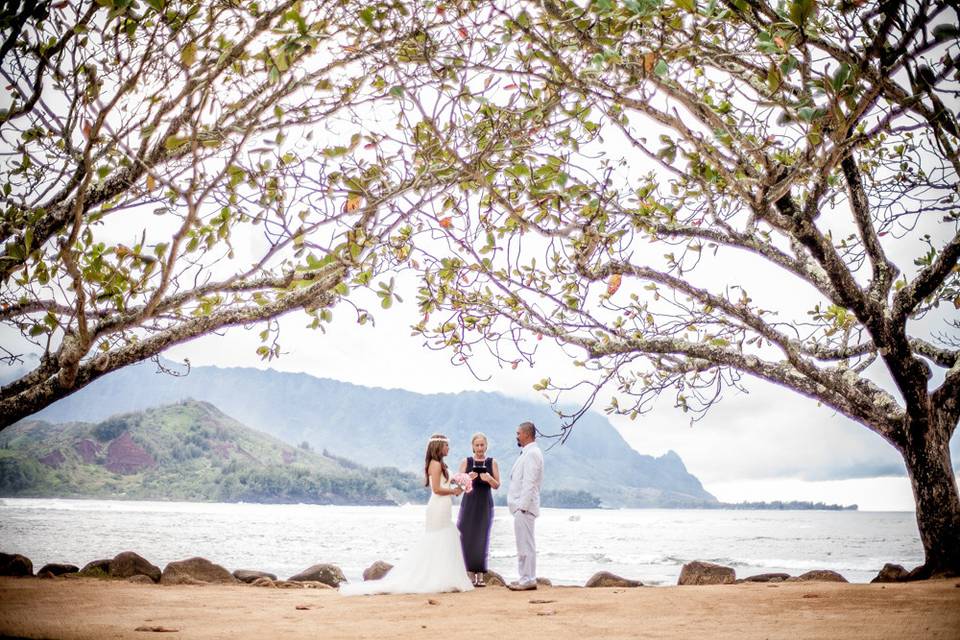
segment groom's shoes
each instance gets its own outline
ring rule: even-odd
[[[522,591],[537,590],[537,583],[534,581],[529,581],[527,582],[512,582],[507,585],[507,589],[514,591]]]

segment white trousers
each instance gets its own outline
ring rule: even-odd
[[[518,562],[519,581],[523,583],[536,581],[536,548],[534,532],[536,519],[534,514],[517,511],[513,513]]]

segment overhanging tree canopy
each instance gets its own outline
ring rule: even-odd
[[[458,80],[410,98],[408,111],[419,114],[417,128],[431,130],[430,151],[438,162],[459,162],[464,175],[459,195],[438,194],[427,221],[446,244],[424,243],[427,268],[420,297],[423,333],[468,361],[484,346],[511,366],[534,357],[538,338],[546,336],[573,350],[595,392],[608,383],[617,394],[610,409],[636,416],[657,395],[669,392],[684,411],[703,412],[744,375],[774,383],[825,404],[879,434],[903,455],[913,488],[927,572],[960,571],[960,503],[948,446],[960,416],[960,356],[955,309],[960,303],[957,125],[958,38],[956,6],[932,2],[716,2],[639,0],[578,2],[501,2],[472,21],[469,48],[442,48],[436,60],[459,71]],[[563,381],[544,379],[542,389],[562,392]]]
[[[374,286],[382,269],[378,254],[389,242],[418,200],[417,189],[441,179],[407,158],[403,142],[391,139],[396,98],[379,73],[386,63],[397,63],[397,49],[415,47],[425,25],[400,4],[376,15],[361,2],[281,1],[265,3],[92,0],[74,3],[44,1],[3,5],[2,75],[12,97],[0,114],[0,133],[5,151],[2,161],[3,219],[0,228],[0,318],[7,336],[22,334],[42,356],[37,366],[4,387],[0,404],[0,429],[115,369],[155,355],[171,345],[230,326],[263,323],[261,358],[278,355],[274,318],[293,309],[306,310],[314,327],[330,317],[330,307],[355,286]],[[0,354],[8,364],[17,363],[23,353],[7,340]],[[391,284],[375,289],[386,307],[394,298]]]

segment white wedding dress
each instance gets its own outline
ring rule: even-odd
[[[437,495],[432,490],[426,509],[424,534],[382,579],[340,585],[340,593],[346,595],[358,595],[400,593],[432,593],[473,590],[473,586],[466,572],[461,546],[459,533],[451,518],[452,500],[450,495]],[[450,486],[442,481],[444,487]]]

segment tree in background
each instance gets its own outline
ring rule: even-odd
[[[420,297],[423,334],[468,364],[485,347],[507,367],[533,361],[541,337],[557,341],[583,367],[589,405],[604,386],[615,394],[609,410],[637,417],[656,397],[669,393],[681,409],[697,417],[748,376],[779,385],[834,409],[880,435],[902,454],[911,481],[926,563],[915,575],[960,571],[960,501],[948,446],[960,416],[960,357],[955,310],[960,304],[957,125],[958,37],[956,5],[938,2],[843,2],[731,0],[600,0],[580,3],[545,0],[539,3],[504,1],[460,15],[461,42],[434,41],[433,66],[454,71],[431,91],[408,95],[406,103],[413,138],[433,163],[460,165],[460,190],[438,192],[419,218],[431,230],[416,242],[425,271]],[[548,377],[537,386],[556,398],[573,389]]]
[[[396,95],[382,82],[370,82],[387,61],[395,65],[397,46],[416,42],[425,25],[400,4],[374,14],[364,3],[291,1],[240,3],[230,1],[106,0],[67,3],[42,0],[2,6],[2,76],[10,94],[0,115],[3,214],[0,231],[0,312],[3,360],[23,372],[1,390],[0,429],[115,369],[154,356],[172,345],[231,326],[260,324],[263,359],[280,355],[275,318],[292,310],[305,310],[313,327],[330,318],[330,308],[354,286],[373,286],[383,263],[376,255],[416,203],[418,184],[436,184],[437,178],[404,157],[404,145],[389,138]],[[393,301],[392,284],[382,284],[375,290],[385,308]],[[23,373],[24,350],[42,354],[36,366]],[[350,301],[360,321],[368,314]]]

